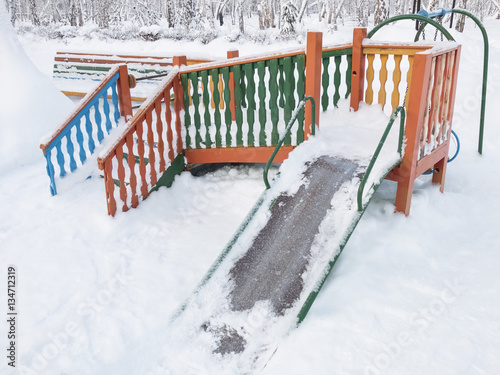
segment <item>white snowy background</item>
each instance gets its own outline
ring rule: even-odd
[[[240,49],[240,56],[296,46],[304,40],[263,45],[251,42],[230,43],[224,36],[208,43],[159,40],[155,42],[102,40],[85,37],[49,41],[29,33],[18,38],[0,6],[0,70],[2,77],[0,96],[0,279],[6,284],[8,265],[16,265],[18,277],[18,369],[13,372],[7,365],[6,355],[0,356],[0,373],[75,375],[84,374],[126,374],[169,373],[168,365],[161,362],[167,340],[163,334],[170,318],[196,286],[264,189],[261,167],[226,168],[200,178],[183,172],[170,189],[162,189],[140,204],[139,208],[112,218],[106,215],[103,181],[77,173],[64,180],[56,197],[51,197],[39,139],[56,126],[73,106],[51,83],[53,56],[57,50],[152,54],[224,57],[228,49]],[[454,127],[463,145],[459,157],[448,166],[444,195],[425,176],[416,180],[410,217],[393,213],[396,184],[383,182],[303,324],[279,342],[279,348],[263,374],[496,374],[500,368],[500,219],[500,129],[498,125],[500,93],[500,21],[488,18],[485,23],[491,38],[490,67],[484,154],[477,154],[482,60],[482,40],[479,30],[468,23],[464,34],[453,33],[463,46],[456,103]],[[413,39],[413,23],[408,22],[385,28],[376,39],[407,41]],[[348,23],[337,33],[325,33],[325,43],[349,41],[353,26]],[[0,348],[7,348],[6,314],[0,324]],[[207,374],[202,365],[192,365],[191,374]],[[0,303],[7,309],[6,287]]]

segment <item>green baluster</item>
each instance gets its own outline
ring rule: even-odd
[[[253,131],[255,119],[255,114],[254,112],[256,107],[255,96],[255,83],[254,76],[255,72],[254,69],[253,64],[250,63],[243,65],[243,70],[244,70],[247,82],[247,89],[246,93],[248,106],[247,109],[247,121],[249,129],[248,132],[248,146],[254,146],[255,140]]]
[[[329,100],[328,96],[329,78],[330,80],[329,74],[329,70],[328,72],[330,62],[330,58],[328,57],[329,58],[324,58],[322,59],[323,63],[322,86],[323,92],[321,98],[322,111],[326,111],[328,108]]]
[[[243,146],[243,134],[242,130],[243,118],[241,107],[238,103],[242,103],[242,95],[241,84],[242,80],[241,67],[240,65],[236,65],[232,67],[235,83],[235,91],[234,93],[236,105],[235,118],[237,127],[236,138],[237,146]]]
[[[279,140],[278,124],[279,120],[278,98],[279,92],[278,80],[279,68],[279,63],[278,59],[273,59],[269,61],[269,70],[270,74],[269,83],[270,99],[269,104],[271,115],[272,128],[271,137],[271,145],[276,146]]]
[[[197,130],[197,134],[196,139],[198,136],[198,129],[200,128],[201,120],[199,108],[200,101],[199,98],[198,83],[198,79],[197,72],[193,72],[189,74],[189,79],[190,79],[193,92],[192,98],[192,102],[194,109],[194,114],[193,118],[195,126]],[[197,141],[197,145],[196,148],[199,148],[198,143]]]
[[[348,98],[351,92],[351,84],[352,64],[352,50],[351,53],[347,55],[346,54],[348,64],[346,74],[346,82],[347,90],[345,96],[345,98]]]
[[[243,71],[241,74],[240,84],[241,86],[241,107],[246,108],[247,104],[245,98],[246,100],[246,92],[245,75]]]
[[[265,130],[266,126],[266,115],[267,111],[266,106],[266,94],[265,71],[265,61],[257,61],[257,66],[259,81],[258,89],[259,103],[259,121],[260,125],[259,142],[259,146],[266,146],[266,134]]]
[[[305,95],[305,55],[297,55],[295,58],[298,75],[297,82],[297,90],[298,98],[299,102],[304,99]],[[299,112],[297,119],[298,123],[297,138],[297,144],[303,143],[304,139],[304,117],[305,113],[303,107]]]
[[[295,85],[294,68],[291,57],[285,57],[283,63],[283,67],[285,78],[284,87],[285,101],[284,112],[284,116],[285,126],[287,126],[292,116],[292,112],[295,107],[294,92]],[[284,139],[284,145],[291,145],[291,132],[287,132],[287,133]]]
[[[210,129],[211,125],[210,106],[211,105],[210,100],[210,89],[208,75],[208,70],[204,70],[200,72],[203,88],[202,95],[202,99],[204,107],[204,123],[206,131],[205,136],[205,144],[206,148],[211,148],[211,144]],[[197,140],[199,136],[200,144],[202,141],[201,133],[197,128]],[[201,148],[200,147],[197,142],[197,148]]]
[[[338,107],[338,102],[340,98],[340,91],[341,75],[340,68],[341,60],[341,56],[335,56],[335,63],[334,84],[335,90],[334,94],[333,101],[335,107]]]
[[[189,86],[188,81],[189,79],[187,74],[181,74],[181,83],[183,87],[183,99],[185,111],[184,111],[186,134],[186,148],[191,148],[191,139],[189,131],[189,127],[191,123],[191,119],[189,111],[190,100],[189,89],[188,91]]]
[[[230,147],[232,142],[231,131],[231,126],[232,120],[230,104],[231,100],[231,92],[229,84],[230,76],[229,67],[224,67],[226,68],[221,68],[222,75],[224,84],[223,97],[225,105],[225,113],[224,113],[226,128],[226,147]]]
[[[284,65],[283,59],[279,59],[279,91],[280,95],[279,100],[279,106],[282,108],[286,107],[285,106],[285,93],[284,86],[285,82],[284,77]]]
[[[214,119],[216,130],[215,141],[216,147],[221,147],[222,142],[221,131],[221,122],[220,103],[220,99],[221,94],[219,90],[219,82],[220,78],[218,69],[212,69],[210,72],[212,79],[214,88],[213,91],[213,100],[215,108],[214,109]]]

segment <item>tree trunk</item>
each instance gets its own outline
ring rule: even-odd
[[[375,26],[379,25],[380,23],[388,18],[388,12],[385,0],[377,0],[374,16],[374,22]]]
[[[464,31],[465,23],[465,15],[460,14],[457,18],[455,29],[460,32],[462,32]],[[459,4],[459,8],[464,9],[466,9],[467,5],[467,0],[460,0]]]

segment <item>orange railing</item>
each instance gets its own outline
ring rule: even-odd
[[[162,82],[154,95],[145,102],[126,125],[115,142],[102,152],[98,160],[99,168],[104,171],[104,177],[108,210],[109,215],[115,215],[117,208],[117,199],[123,201],[122,210],[126,211],[131,207],[136,207],[141,199],[146,198],[152,189],[160,183],[163,175],[180,154],[182,158],[183,145],[181,129],[182,91],[178,74],[178,68],[174,68]],[[171,95],[174,96],[174,109],[171,108]],[[114,186],[118,187],[117,192]],[[182,160],[182,169],[184,165]]]
[[[383,44],[366,40],[366,29],[357,29],[354,34],[353,57],[353,79],[351,99],[351,106],[356,110],[362,100],[372,104],[376,96],[379,103],[387,112],[404,103],[407,110],[405,133],[406,145],[402,163],[389,174],[387,178],[398,182],[396,201],[396,210],[409,215],[414,180],[428,170],[433,170],[433,182],[439,184],[442,192],[444,188],[445,174],[447,163],[460,54],[460,46],[452,42],[447,47],[421,44],[411,46],[398,44]],[[392,80],[388,79],[387,60],[391,54],[395,67],[392,71]],[[401,63],[404,56],[407,60],[406,81],[402,73]],[[376,68],[374,62],[376,54],[380,56],[380,69]],[[406,90],[400,89],[406,86]]]

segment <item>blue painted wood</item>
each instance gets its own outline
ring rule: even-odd
[[[111,86],[112,92],[112,101],[114,108],[115,122],[118,123],[120,117],[120,113],[119,106],[118,97],[116,89],[116,84]]]
[[[69,157],[69,168],[72,173],[77,167],[75,156],[75,146],[71,136],[72,129],[76,127],[76,140],[79,147],[78,156],[83,165],[87,158],[87,153],[84,146],[84,138],[82,130],[86,132],[89,140],[88,145],[90,154],[93,154],[95,150],[95,142],[93,138],[93,125],[90,119],[90,111],[93,106],[96,113],[94,117],[97,125],[97,136],[100,143],[104,139],[103,124],[103,119],[99,109],[99,101],[101,97],[105,98],[103,107],[105,122],[105,127],[108,135],[113,125],[111,121],[110,106],[107,97],[110,88],[112,92],[112,101],[114,108],[114,119],[117,124],[120,117],[119,103],[116,85],[120,73],[117,73],[74,118],[61,132],[45,150],[45,156],[47,163],[46,169],[50,180],[50,189],[52,195],[56,195],[57,191],[54,177],[55,175],[55,170],[51,160],[52,149],[56,149],[56,159],[60,169],[60,177],[64,177],[67,173],[65,166],[65,155],[62,150],[62,140],[66,137],[66,147]],[[84,126],[80,125],[84,117]]]
[[[94,111],[94,116],[97,128],[97,136],[99,143],[103,143],[102,142],[104,138],[104,135],[102,127],[102,119],[99,107],[99,101],[98,101],[93,105]]]
[[[75,124],[76,130],[76,135],[77,143],[79,147],[79,157],[82,164],[86,161],[87,156],[84,147],[83,143],[84,139],[81,129],[80,123]]]
[[[58,164],[60,168],[60,177],[64,177],[66,174],[66,172],[64,166],[64,156],[61,149],[61,144],[60,142],[56,144],[56,157]]]
[[[103,110],[106,123],[105,129],[106,127],[107,134],[109,134],[112,128],[112,125],[110,115],[110,108],[109,103],[107,97],[108,90],[107,89],[104,93],[103,97],[104,99],[103,106]]]
[[[85,128],[88,135],[88,145],[90,153],[93,154],[93,153],[95,149],[95,144],[92,133],[92,123],[90,119],[90,113],[88,112],[86,113],[85,114]]]
[[[74,155],[74,147],[73,142],[71,139],[71,133],[70,133],[66,136],[67,146],[67,151],[69,156],[70,162],[70,171],[73,172],[76,168],[76,161]]]
[[[55,176],[54,167],[51,160],[51,152],[50,150],[45,152],[46,166],[47,173],[49,177],[50,181],[50,187],[51,195],[53,196],[57,195],[57,191],[55,181],[54,174]]]

